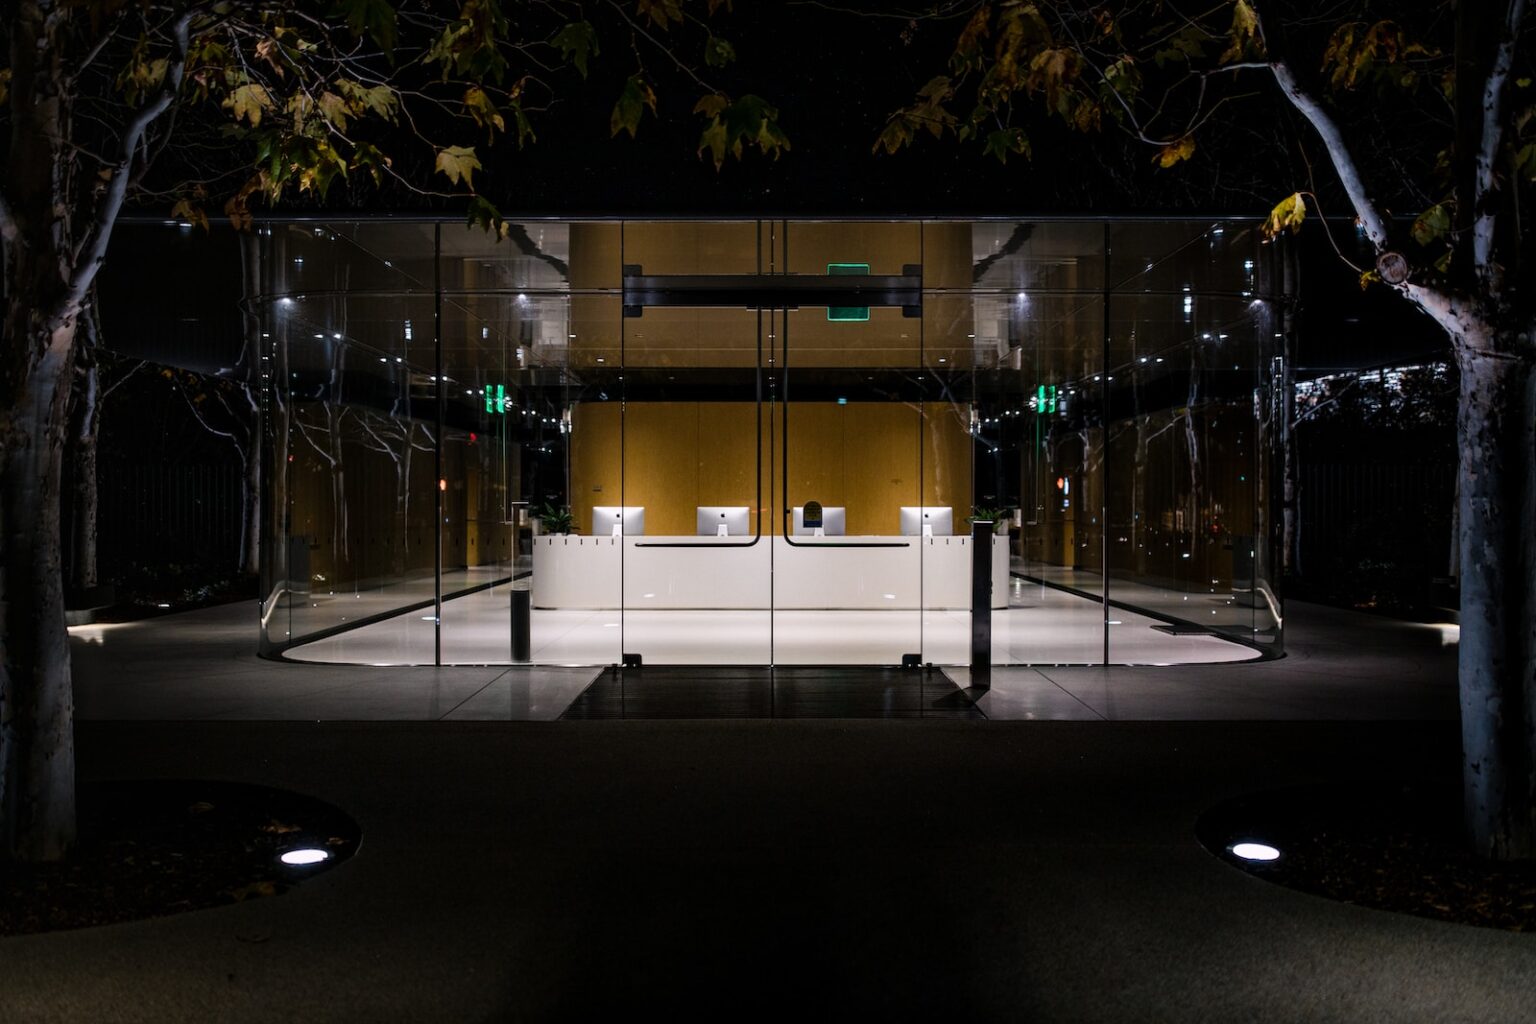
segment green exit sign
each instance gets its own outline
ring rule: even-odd
[[[870,317],[870,307],[840,306],[828,306],[827,311],[827,321],[854,322],[868,321]],[[870,272],[870,265],[866,263],[828,263],[827,268],[828,276],[847,275],[869,276]]]
[[[508,401],[505,390],[505,385],[498,384],[493,387],[488,386],[484,393],[486,414],[505,414],[508,405]]]
[[[1055,414],[1057,410],[1057,387],[1053,385],[1042,385],[1037,386],[1035,409],[1037,415]]]

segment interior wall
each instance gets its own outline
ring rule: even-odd
[[[949,405],[917,406],[883,403],[792,403],[788,407],[726,402],[630,402],[623,410],[617,402],[579,403],[572,408],[571,461],[571,503],[579,532],[589,533],[594,505],[644,505],[648,536],[693,536],[696,508],[701,505],[743,505],[752,509],[754,531],[764,515],[763,533],[780,533],[781,509],[813,500],[846,508],[848,535],[897,535],[901,505],[952,506],[957,531],[962,529],[971,507],[971,440],[961,416]],[[787,416],[788,462],[786,502],[777,500],[785,485],[783,414]]]

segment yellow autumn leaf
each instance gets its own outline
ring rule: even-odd
[[[1238,0],[1234,6],[1233,19],[1229,34],[1229,46],[1219,59],[1219,64],[1225,64],[1242,59],[1256,46],[1258,29],[1258,17],[1251,5],[1244,0]],[[1262,53],[1262,44],[1258,47]]]
[[[230,108],[236,121],[248,120],[253,128],[259,126],[264,111],[273,108],[273,102],[265,87],[259,84],[251,83],[235,88],[224,102],[224,106]]]
[[[481,169],[481,165],[472,147],[450,146],[438,152],[436,160],[435,169],[445,174],[454,185],[459,185],[461,180],[466,187],[472,187],[472,174],[474,170]]]
[[[1193,136],[1186,136],[1161,148],[1154,158],[1161,168],[1169,168],[1181,161],[1189,159],[1195,151],[1196,145]]]
[[[181,198],[173,205],[170,211],[171,217],[200,227],[206,232],[209,228],[209,223],[206,211],[201,206],[197,205],[187,198]]]
[[[1302,195],[1298,191],[1280,201],[1272,210],[1260,230],[1266,238],[1273,238],[1287,229],[1294,233],[1298,231],[1307,214],[1307,207]]]

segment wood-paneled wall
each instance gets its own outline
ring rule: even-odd
[[[960,222],[823,222],[746,222],[644,222],[572,224],[570,237],[571,323],[570,363],[577,366],[621,365],[633,367],[738,367],[755,365],[760,341],[766,355],[784,343],[783,313],[764,317],[760,331],[758,313],[746,309],[650,308],[641,318],[620,322],[620,304],[611,297],[581,292],[621,287],[621,266],[636,263],[648,274],[746,274],[769,271],[821,275],[832,262],[868,262],[874,274],[899,274],[907,264],[922,265],[924,289],[970,289],[972,269],[972,225]],[[898,309],[874,308],[868,321],[828,322],[824,308],[812,307],[788,314],[789,365],[804,367],[969,367],[975,330],[971,298],[967,295],[928,296],[922,320],[904,318]]]
[[[846,508],[849,535],[896,535],[899,531],[899,507],[918,504],[952,506],[958,530],[971,508],[972,446],[963,410],[943,405],[916,406],[892,403],[793,403],[787,407],[728,402],[631,402],[622,413],[619,403],[578,403],[572,412],[570,500],[580,532],[590,532],[594,505],[644,505],[648,536],[689,536],[695,532],[695,508],[701,505],[743,505],[753,509],[753,528],[764,515],[763,533],[780,533],[783,509],[813,500]]]

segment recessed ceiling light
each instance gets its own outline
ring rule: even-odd
[[[300,848],[286,851],[280,855],[280,861],[284,864],[292,866],[301,866],[317,864],[330,859],[330,852],[317,848]]]
[[[1245,841],[1234,844],[1229,848],[1231,853],[1235,856],[1245,860],[1257,862],[1268,862],[1276,860],[1280,857],[1280,851],[1276,848],[1266,844],[1250,841]]]

